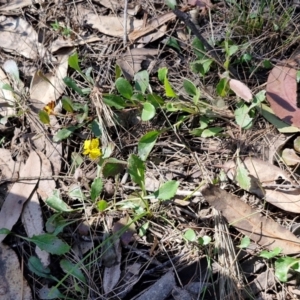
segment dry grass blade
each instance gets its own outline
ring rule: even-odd
[[[235,248],[231,237],[229,233],[228,227],[224,220],[222,216],[219,211],[214,210],[215,222],[215,246],[218,251],[218,259],[220,276],[219,279],[219,283],[220,299],[243,299],[240,288],[243,284],[242,275],[238,261],[236,257]]]

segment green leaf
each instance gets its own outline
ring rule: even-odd
[[[166,76],[164,82],[165,93],[167,97],[177,97],[176,93],[175,93],[170,84]]]
[[[184,79],[183,84],[183,86],[188,95],[195,96],[197,95],[197,88],[192,81],[188,80],[189,79]]]
[[[233,45],[229,47],[229,49],[228,53],[229,57],[230,57],[236,53],[239,49],[240,48],[236,45]]]
[[[39,290],[39,299],[44,300],[61,299],[68,299],[70,298],[65,298],[65,296],[54,286],[50,288],[46,287],[48,286],[43,286],[43,288]]]
[[[0,230],[0,234],[6,234],[6,235],[11,233],[11,231],[5,228],[1,228]]]
[[[50,278],[52,277],[50,273],[50,269],[48,267],[44,267],[39,258],[35,257],[36,256],[31,256],[28,261],[28,267],[31,272],[40,277],[46,278]]]
[[[72,68],[79,72],[79,73],[83,73],[82,72],[79,66],[78,53],[76,52],[68,58],[68,65]]]
[[[122,71],[119,65],[117,63],[115,66],[115,80],[116,80],[121,76],[122,72]]]
[[[141,187],[142,190],[144,190],[145,176],[145,167],[144,163],[139,157],[134,154],[132,154],[129,156],[128,163],[128,171],[133,182],[137,184]]]
[[[298,70],[296,74],[296,79],[298,84],[300,81],[300,71]]]
[[[237,160],[237,167],[235,180],[236,180],[241,188],[247,191],[249,191],[251,186],[251,180],[249,176],[248,170],[245,167],[241,162],[239,158]]]
[[[72,188],[68,191],[68,195],[71,199],[75,200],[84,201],[86,198],[80,186],[72,186]]]
[[[286,257],[284,258],[280,258],[275,261],[275,276],[282,282],[287,282],[288,278],[288,272],[290,268],[298,268],[299,266],[299,261],[300,260],[292,257]],[[294,266],[297,265],[298,265],[298,266]]]
[[[154,192],[154,196],[158,199],[163,201],[168,200],[172,198],[176,195],[177,190],[179,186],[179,182],[178,181],[170,180],[172,181],[165,182],[158,190]]]
[[[130,100],[133,94],[133,90],[131,84],[125,79],[121,77],[116,80],[115,85],[119,93],[125,98]]]
[[[141,116],[142,121],[148,121],[152,119],[155,115],[156,111],[154,106],[150,103],[149,102],[145,102],[144,104],[143,102],[143,108]]]
[[[177,1],[175,0],[165,0],[166,5],[170,7],[171,9],[175,9],[177,4]]]
[[[219,96],[223,97],[227,96],[228,93],[230,89],[229,85],[229,81],[228,78],[222,78],[217,85],[216,90],[217,88],[217,92]]]
[[[96,205],[97,209],[101,212],[105,211],[107,209],[108,205],[107,201],[103,200],[99,200],[101,201],[98,201]]]
[[[202,131],[201,136],[202,137],[204,138],[211,137],[215,136],[222,131],[223,131],[223,128],[219,127],[212,127],[208,128]]]
[[[13,92],[14,91],[12,87],[8,84],[7,83],[3,84],[2,83],[1,81],[0,83],[0,89],[5,90],[12,91]]]
[[[60,266],[65,273],[74,277],[80,281],[84,283],[86,283],[86,279],[82,272],[76,264],[72,263],[68,260],[66,259],[62,259],[60,262]]]
[[[165,78],[167,77],[168,69],[165,67],[161,68],[158,70],[158,77],[161,83],[164,83]]]
[[[124,169],[125,164],[126,166],[126,162],[113,158],[107,158],[103,164],[102,171],[102,173],[105,178],[109,177],[113,177],[121,173]]]
[[[59,142],[69,137],[77,128],[76,126],[71,126],[67,128],[64,128],[58,131],[53,137],[53,142]]]
[[[140,158],[144,161],[145,161],[152,150],[160,133],[161,132],[155,131],[151,131],[142,136],[138,143],[138,154]]]
[[[260,257],[264,258],[269,259],[273,258],[277,256],[281,253],[283,249],[279,247],[277,247],[272,250],[273,251],[268,251],[264,250],[260,252],[259,257]]]
[[[249,107],[245,104],[241,102],[240,102],[238,107],[234,112],[236,122],[240,127],[244,129],[248,129],[252,127],[253,123],[253,119],[249,114]]]
[[[91,185],[91,199],[93,202],[99,197],[101,192],[102,192],[103,186],[103,182],[101,178],[95,178]]]
[[[164,103],[164,101],[162,97],[156,94],[148,94],[147,97],[147,101],[149,102],[156,108],[163,105]]]
[[[35,235],[31,238],[22,238],[28,241],[32,242],[36,245],[42,250],[44,250],[50,253],[51,254],[61,255],[67,253],[70,249],[71,247],[67,244],[57,237],[55,235],[46,233],[47,234]]]
[[[63,108],[68,112],[73,113],[74,111],[73,104],[72,100],[68,97],[63,96],[61,100]]]
[[[192,229],[187,229],[184,234],[184,236],[187,240],[191,242],[195,242],[196,240],[196,234],[194,230]]]
[[[50,124],[50,119],[49,115],[46,111],[42,110],[40,110],[38,114],[40,121],[44,124]]]
[[[102,135],[101,128],[99,122],[97,120],[93,120],[91,124],[91,128],[92,132],[93,133],[95,137],[101,137]]]
[[[51,216],[51,217],[47,219],[46,226],[46,231],[56,236],[57,235],[63,231],[65,227],[77,221],[75,220],[69,222],[61,216],[61,213],[56,213]]]
[[[122,109],[126,107],[126,104],[123,98],[119,96],[111,94],[103,94],[103,102],[107,105],[111,107],[115,107],[117,109]]]
[[[206,55],[205,54],[205,48],[202,42],[197,38],[195,38],[194,40],[193,38],[192,44],[194,51],[197,56],[198,60],[199,60],[203,59]]]
[[[177,39],[173,38],[175,37],[171,37],[167,40],[166,45],[173,48],[174,48],[180,52],[181,50],[178,42]]]
[[[134,78],[135,84],[135,89],[140,92],[144,94],[147,89],[149,85],[149,75],[148,71],[144,70],[135,74]]]
[[[144,236],[146,235],[147,229],[148,229],[150,224],[149,222],[145,222],[139,229],[139,236],[143,237]]]
[[[79,95],[84,96],[84,94],[82,90],[82,89],[79,88],[73,79],[69,77],[65,77],[63,80],[66,85],[73,90],[79,94]]]
[[[46,199],[46,204],[57,211],[62,212],[69,212],[73,211],[60,197],[60,195],[59,190],[54,190],[52,195]]]
[[[198,238],[198,242],[199,244],[204,246],[209,244],[211,241],[211,237],[210,237],[206,235],[205,236]]]
[[[202,76],[206,75],[206,74],[210,69],[210,67],[213,62],[213,60],[209,58],[205,58],[200,60],[195,61],[190,64],[192,71],[196,73],[200,73]]]
[[[242,248],[247,248],[250,244],[250,238],[246,236],[242,238],[240,243],[238,247],[244,249]]]
[[[253,59],[252,58],[251,54],[247,53],[244,53],[241,57],[241,62],[249,62]]]

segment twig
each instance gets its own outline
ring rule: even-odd
[[[191,20],[189,15],[186,13],[177,9],[174,9],[173,12],[177,17],[185,23],[187,27],[189,27],[191,31],[201,42],[210,53],[211,55],[220,66],[224,68],[224,67],[221,60],[216,51],[216,49],[211,46],[201,34],[194,24]],[[229,71],[233,77],[237,78],[238,77],[236,71],[230,67],[229,66]]]
[[[127,16],[128,4],[128,0],[124,0],[124,34],[123,41],[124,47],[126,47],[127,41]]]

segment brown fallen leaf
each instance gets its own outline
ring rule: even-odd
[[[297,106],[297,71],[292,68],[281,66],[275,66],[270,73],[268,77],[267,84],[266,93],[267,99],[270,105],[276,116],[285,122],[291,125],[295,126],[300,127],[300,110]]]
[[[24,203],[29,199],[32,193],[36,186],[38,179],[34,179],[32,180],[25,180],[18,182],[14,183],[5,200],[0,212],[0,228],[6,228],[11,230],[19,218],[21,214],[23,207]],[[32,150],[27,160],[25,165],[21,168],[20,173],[20,177],[39,177],[41,170],[41,162],[39,157],[36,152]],[[6,236],[6,234],[0,234],[0,241],[1,243]]]
[[[300,163],[300,158],[296,153],[294,149],[287,148],[283,150],[281,156],[282,160],[284,161],[287,166],[294,166]]]
[[[31,290],[27,282],[23,276],[23,273],[20,267],[20,263],[17,256],[15,252],[7,246],[0,242],[0,296],[1,300],[13,300],[11,299],[20,300],[33,300]]]
[[[297,188],[286,189],[284,184],[281,186],[276,184],[278,180],[295,183],[290,178],[289,174],[280,168],[262,160],[255,158],[245,158],[242,163],[247,170],[251,179],[251,183],[250,187],[247,191],[254,194],[281,209],[295,213],[300,213],[300,190]],[[234,161],[230,161],[224,164],[224,168],[227,176],[238,184],[236,177],[237,167]],[[275,185],[276,189],[273,189]]]
[[[10,1],[6,4],[0,7],[0,11],[6,11],[15,10],[19,8],[22,8],[27,6],[32,5],[32,0],[21,0],[23,1],[17,0],[12,0],[14,1]]]
[[[37,112],[50,103],[57,100],[61,96],[64,91],[66,86],[64,83],[63,78],[67,76],[68,63],[68,59],[73,50],[71,49],[63,54],[58,56],[58,63],[55,69],[50,73],[46,74],[42,74],[41,71],[37,71],[33,77],[31,82],[30,89],[30,102],[32,105],[34,110]]]
[[[55,61],[54,57],[51,56],[47,50],[42,44],[38,42],[38,34],[28,22],[21,18],[16,18],[10,17],[0,16],[0,47],[4,49],[5,51],[14,52],[32,60],[36,60],[41,57],[45,57],[48,58],[48,61]]]
[[[150,20],[146,26],[145,27],[143,23],[140,24],[136,24],[136,26],[134,26],[133,31],[130,32],[128,36],[129,40],[132,42],[153,31],[159,29],[159,27],[167,22],[175,19],[177,17],[176,16],[173,12],[169,12],[164,14]]]
[[[52,179],[43,180],[38,181],[38,188],[36,193],[35,191],[30,200],[25,203],[24,208],[22,214],[22,222],[28,237],[32,237],[34,235],[39,235],[44,233],[44,224],[42,216],[42,212],[38,197],[38,193],[44,202],[52,194],[55,187],[55,181]],[[53,174],[51,164],[47,157],[41,152],[37,152],[41,159],[41,177],[51,177]],[[46,268],[50,263],[50,256],[48,252],[42,250],[37,246],[35,250],[37,255],[40,259],[42,263]]]
[[[128,80],[132,80],[135,74],[136,73],[141,69],[141,65],[143,61],[149,61],[153,60],[156,55],[158,55],[159,51],[158,49],[138,48],[133,48],[135,49],[130,49],[128,50],[118,58],[116,62],[120,67],[121,68],[124,75]]]
[[[216,209],[222,212],[222,214],[232,226],[258,244],[271,250],[277,247],[281,248],[283,254],[299,253],[300,249],[300,240],[292,233],[271,219],[261,216],[260,213],[251,208],[248,204],[244,203],[240,198],[223,190],[218,187],[211,185],[207,185],[201,192],[208,203]]]
[[[5,84],[10,85],[10,83],[6,75],[0,67],[0,111],[1,115],[6,116],[10,116],[15,115],[15,102],[16,100],[13,91],[6,89],[1,88],[5,85]]]
[[[229,82],[229,86],[232,91],[239,97],[246,101],[246,102],[250,102],[252,99],[253,98],[251,90],[242,82],[238,80],[234,79],[230,79]]]

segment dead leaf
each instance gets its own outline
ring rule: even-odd
[[[28,236],[31,237],[34,235],[39,235],[44,233],[44,224],[42,216],[42,212],[38,197],[38,193],[44,202],[52,194],[55,187],[55,182],[53,179],[49,179],[45,180],[43,179],[39,181],[37,190],[30,199],[24,206],[22,217],[22,222]],[[51,177],[53,174],[51,164],[47,157],[41,152],[37,152],[41,159],[41,177]],[[42,250],[38,247],[36,247],[36,253],[45,267],[50,264],[50,256],[48,252]]]
[[[175,19],[176,15],[172,12],[168,12],[164,14],[150,20],[146,25],[145,27],[143,23],[140,24],[136,23],[134,27],[133,25],[133,30],[131,30],[128,36],[129,40],[132,42],[149,33],[155,30],[158,30],[159,27],[167,22]]]
[[[295,150],[287,148],[283,150],[281,156],[282,160],[284,161],[287,166],[294,166],[300,163],[300,157],[296,154]]]
[[[132,240],[133,235],[136,233],[136,229],[134,223],[131,223],[131,224],[126,231],[121,234],[120,239],[123,245],[127,246]],[[118,220],[120,221],[115,222],[113,228],[113,233],[116,233],[124,228],[130,221],[131,220],[128,215]]]
[[[123,7],[123,5],[119,2],[121,1],[115,0],[94,0],[92,1],[100,4],[107,8],[112,9],[114,11]]]
[[[45,57],[49,60],[55,61],[55,59],[51,57],[46,49],[42,44],[38,42],[38,36],[36,32],[31,25],[21,18],[14,18],[10,17],[0,16],[0,47],[9,52],[15,52],[23,56],[32,60],[36,60],[41,57]]]
[[[110,36],[119,37],[124,37],[124,18],[115,16],[100,16],[90,11],[83,9],[84,13],[83,17],[83,21],[94,29],[100,32]],[[135,29],[143,27],[143,20],[140,20],[131,18],[127,18],[127,34],[131,32]]]
[[[37,71],[32,79],[30,87],[30,101],[34,107],[37,111],[41,110],[46,105],[53,101],[55,101],[61,96],[64,91],[65,87],[63,80],[63,78],[67,76],[68,62],[69,55],[71,54],[72,50],[70,50],[62,55],[58,56],[58,64],[53,72],[47,74],[43,74],[39,71]]]
[[[14,225],[20,217],[23,207],[24,203],[29,199],[39,179],[34,179],[32,180],[25,180],[18,182],[14,183],[9,193],[5,199],[5,201],[0,212],[0,228],[6,228],[11,230]],[[21,169],[20,173],[20,177],[39,177],[41,170],[41,162],[39,157],[35,151],[31,151],[26,163]],[[0,241],[1,243],[6,236],[6,234],[0,234]]]
[[[118,58],[116,62],[120,67],[121,68],[124,75],[128,80],[132,80],[136,72],[137,73],[141,68],[142,61],[143,62],[152,61],[156,55],[158,55],[159,51],[158,49],[138,48],[133,48],[135,49],[130,49],[128,50]]]
[[[0,296],[1,300],[13,300],[11,299],[20,300],[33,300],[31,290],[26,280],[24,279],[22,270],[21,270],[19,261],[17,256],[15,252],[7,246],[1,243],[0,244]]]
[[[287,189],[284,184],[280,185],[276,185],[278,181],[284,181],[288,183],[294,183],[290,178],[289,174],[283,170],[267,162],[254,158],[246,158],[242,163],[249,173],[251,180],[251,185],[248,191],[252,193],[283,210],[288,211],[295,213],[300,213],[300,198],[299,189]],[[234,161],[228,161],[224,166],[225,171],[227,175],[231,180],[235,181],[236,171],[237,168]],[[272,186],[276,186],[276,190],[272,187]]]
[[[42,234],[44,233],[43,226],[44,228],[44,224],[42,216],[42,212],[39,201],[38,196],[36,192],[34,192],[34,193],[30,199],[30,200],[25,203],[24,208],[22,214],[22,224],[23,224],[28,237],[32,237],[33,235],[37,235]],[[42,262],[43,266],[47,267],[50,263],[50,256],[48,252],[42,250],[38,247],[36,245],[35,251],[41,262]]]
[[[32,5],[32,0],[21,0],[23,1],[18,0],[14,0],[12,1],[8,1],[10,2],[0,7],[0,11],[9,11],[14,10],[25,7],[31,5]]]
[[[95,35],[91,35],[87,37],[81,37],[75,40],[70,39],[66,39],[66,37],[59,36],[57,39],[52,42],[49,48],[50,52],[53,53],[57,51],[62,48],[73,47],[80,45],[85,45],[85,44],[103,40],[101,38]]]
[[[15,115],[15,107],[14,109],[15,101],[15,97],[14,93],[10,90],[6,89],[4,89],[5,85],[9,85],[10,87],[10,83],[6,75],[0,67],[0,111],[1,115],[6,116],[10,116]]]
[[[222,215],[227,219],[228,223],[235,227],[238,230],[260,245],[266,247],[271,250],[277,247],[283,248],[282,253],[286,254],[299,253],[300,249],[300,240],[293,234],[291,232],[272,220],[261,216],[260,213],[251,208],[250,206],[245,203],[238,197],[212,185],[208,185],[201,191],[207,202],[216,209],[222,212]]]
[[[289,174],[280,168],[260,159],[256,158],[247,157],[241,162],[248,171],[250,175],[256,177],[259,181],[263,187],[271,184],[275,184],[279,180],[291,181]],[[235,162],[233,160],[225,163],[223,167],[227,175],[231,180],[235,181],[236,171],[237,167]]]
[[[172,290],[176,285],[175,278],[173,271],[169,271],[159,279],[146,291],[140,296],[135,299],[138,300],[158,299],[162,300],[168,297]]]
[[[297,71],[292,68],[281,66],[275,66],[270,73],[268,77],[266,92],[267,99],[270,105],[276,116],[280,118],[283,121],[291,125],[295,126],[300,127],[300,110],[297,106]]]
[[[117,284],[120,278],[121,272],[121,246],[120,241],[116,236],[114,239],[104,241],[109,245],[102,246],[105,248],[105,249],[102,256],[102,261],[105,266],[106,266],[104,270],[103,285],[104,292],[107,293],[111,292]],[[110,260],[112,257],[112,261]]]
[[[146,44],[154,41],[164,36],[166,33],[168,27],[167,25],[163,25],[158,28],[157,28],[155,32],[148,34],[137,39],[135,42],[143,44]]]
[[[246,102],[250,102],[252,99],[253,98],[251,90],[242,82],[238,80],[234,79],[230,79],[229,84],[230,89],[239,97],[246,101]]]
[[[18,178],[19,174],[20,163],[16,161],[13,160],[11,156],[11,151],[7,150],[9,149],[0,148],[0,165],[1,175],[1,179],[14,179]]]

